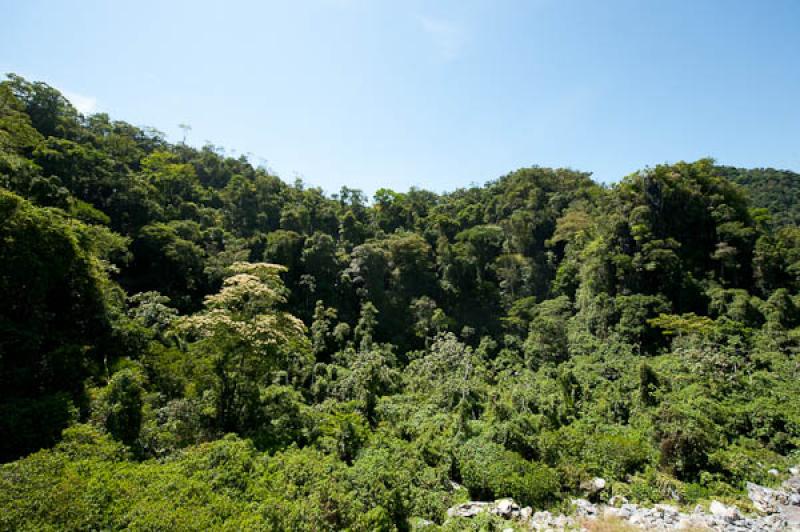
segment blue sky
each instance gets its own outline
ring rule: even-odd
[[[173,142],[181,139],[180,122],[192,125],[187,142],[200,146],[207,141],[267,166],[290,182],[297,176],[332,193],[344,184],[371,193],[383,186],[403,191],[413,186],[442,191],[487,181],[524,165],[563,166],[594,172],[596,179],[609,183],[639,168],[658,163],[711,156],[725,164],[800,169],[800,0],[643,0],[413,1],[321,0],[273,2],[205,1],[81,1],[1,0],[0,72],[12,72],[59,87],[84,111],[106,111],[115,118],[163,130]]]

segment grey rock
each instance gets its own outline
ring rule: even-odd
[[[520,507],[510,498],[504,498],[496,501],[490,511],[494,514],[503,517],[510,517],[515,510],[518,511]]]
[[[728,523],[731,523],[740,519],[741,519],[741,515],[735,506],[728,506],[718,501],[715,500],[711,502],[709,509],[712,515]]]
[[[675,527],[680,530],[691,529],[703,528],[705,524],[704,520],[695,516],[686,516],[679,519]]]
[[[631,516],[637,509],[635,505],[631,505],[626,503],[622,505],[619,509],[619,513],[621,518],[627,518]]]
[[[634,513],[628,520],[630,523],[635,525],[637,524],[641,524],[645,520],[643,515],[640,513]]]
[[[575,506],[575,513],[580,517],[596,517],[598,514],[598,509],[596,505],[584,499],[574,499],[570,502]]]
[[[748,496],[758,510],[763,512],[770,513],[778,512],[779,506],[789,504],[789,494],[783,491],[776,490],[748,482],[746,485]]]
[[[747,491],[754,507],[765,515],[749,517],[742,514],[736,506],[723,504],[719,501],[712,501],[708,511],[698,504],[691,513],[683,513],[676,506],[669,504],[657,504],[652,507],[644,507],[630,503],[623,497],[612,497],[607,504],[597,504],[581,498],[571,500],[574,510],[571,515],[557,514],[545,511],[534,512],[531,507],[520,507],[513,499],[505,498],[490,502],[471,501],[448,509],[448,517],[473,517],[483,512],[489,512],[516,523],[523,528],[540,531],[584,530],[581,523],[603,517],[619,519],[640,529],[664,532],[671,530],[704,529],[720,532],[791,531],[800,532],[800,476],[793,476],[783,483],[783,489],[770,488],[747,482]]]
[[[470,501],[466,503],[460,504],[449,509],[446,514],[450,517],[464,517],[471,518],[487,510],[491,505],[491,503],[485,502]]]
[[[593,495],[600,492],[606,487],[607,483],[605,479],[598,477],[596,477],[589,480],[582,482],[580,486],[583,491],[590,495]]]
[[[628,499],[623,496],[619,495],[613,495],[608,501],[608,505],[618,507],[629,502]]]
[[[800,493],[800,476],[793,476],[783,482],[782,487],[784,490],[795,493]]]
[[[666,504],[656,504],[653,508],[660,510],[665,515],[676,515],[680,513],[678,508],[672,505]]]

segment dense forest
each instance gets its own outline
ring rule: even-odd
[[[49,85],[10,74],[0,86],[0,457],[0,530],[403,530],[444,525],[447,507],[464,500],[509,497],[535,508],[559,508],[593,476],[608,480],[608,491],[642,503],[675,500],[688,506],[715,497],[738,501],[748,480],[772,483],[771,467],[784,471],[799,458],[800,437],[800,175],[785,170],[723,168],[710,159],[645,168],[607,187],[586,173],[567,169],[523,168],[484,184],[447,193],[379,189],[372,199],[348,187],[330,195],[297,181],[291,184],[213,145],[195,148],[100,113],[84,116]],[[464,527],[451,518],[444,528]]]

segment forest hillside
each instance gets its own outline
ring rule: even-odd
[[[193,147],[102,114],[81,115],[57,89],[10,74],[0,87],[0,462],[0,530],[406,530],[421,526],[461,529],[468,526],[445,512],[459,502],[507,497],[536,509],[563,509],[594,477],[606,480],[604,491],[644,505],[669,500],[690,508],[713,498],[742,503],[748,481],[774,486],[800,458],[800,175],[786,170],[725,168],[708,159],[645,168],[606,187],[579,170],[533,167],[519,169],[484,184],[447,192],[378,190],[372,198],[346,186],[334,194],[281,178],[215,146]]]

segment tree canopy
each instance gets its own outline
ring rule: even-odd
[[[468,498],[513,497],[536,508],[557,507],[595,476],[606,478],[611,492],[636,501],[693,504],[715,496],[742,497],[746,481],[774,482],[768,468],[785,468],[800,450],[800,229],[797,225],[797,174],[784,170],[723,168],[710,159],[647,167],[607,187],[574,169],[523,168],[486,183],[445,193],[381,189],[371,198],[346,186],[331,196],[298,180],[292,184],[213,145],[195,148],[102,114],[83,116],[53,87],[12,75],[0,84],[0,461],[0,529],[29,530],[115,529],[409,530],[421,523],[460,529],[444,510]]]

